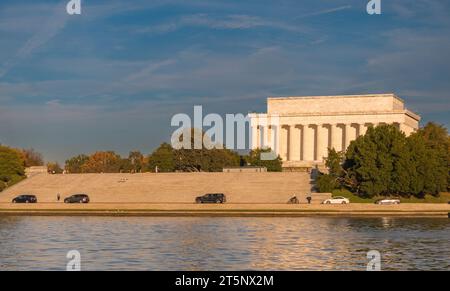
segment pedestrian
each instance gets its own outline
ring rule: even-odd
[[[291,204],[299,204],[299,201],[295,193],[291,198],[288,203]]]
[[[310,194],[307,198],[308,204],[311,204],[312,198]]]
[[[57,201],[59,202],[61,198],[60,194],[58,192],[57,197]]]

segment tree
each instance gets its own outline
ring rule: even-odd
[[[144,164],[144,158],[143,154],[139,151],[133,151],[129,153],[129,157],[128,158],[131,168],[131,172],[135,173],[139,173],[142,172]]]
[[[83,167],[88,160],[89,160],[89,156],[82,154],[65,161],[65,170],[69,173],[75,174],[78,173],[83,173]]]
[[[69,173],[132,173],[141,172],[144,164],[144,157],[140,152],[136,151],[130,153],[128,158],[124,158],[112,151],[108,151],[104,152],[97,152],[89,156],[82,154],[67,160],[65,166],[65,170]]]
[[[389,194],[393,187],[393,178],[392,173],[394,169],[396,146],[400,143],[405,143],[405,135],[392,125],[382,125],[375,128],[369,128],[365,136],[361,136],[351,143],[346,153],[345,158],[346,158],[343,169],[346,171],[347,178],[356,182],[355,186],[352,190],[358,192],[364,196],[371,197],[382,194]]]
[[[408,151],[410,159],[408,176],[410,180],[410,192],[418,197],[422,197],[426,194],[439,195],[439,193],[448,189],[449,181],[449,139],[447,131],[444,127],[433,123],[429,123],[417,132],[408,137]]]
[[[413,195],[417,197],[423,197],[427,194],[438,195],[442,191],[448,190],[449,174],[449,139],[447,131],[444,127],[431,123],[415,133],[407,137],[394,126],[385,125],[369,129],[366,135],[358,138],[351,144],[346,153],[343,167],[344,185],[363,196],[372,197],[376,195],[385,195],[396,194],[406,196]]]
[[[43,157],[41,153],[37,152],[32,148],[28,149],[21,150],[23,151],[24,162],[24,166],[26,167],[39,166],[43,166],[44,164],[44,162]]]
[[[175,172],[174,151],[171,145],[167,143],[162,143],[148,158],[148,162],[147,169],[154,173],[157,166],[159,172]]]
[[[344,157],[345,153],[336,151],[334,148],[328,148],[328,156],[325,161],[325,164],[328,169],[328,174],[319,173],[316,182],[316,186],[320,192],[324,193],[328,193],[338,188],[341,184],[345,185],[347,180],[346,178],[346,174],[342,166],[344,161]],[[348,184],[353,184],[352,182]]]
[[[438,193],[442,191],[446,191],[448,189],[450,176],[450,141],[447,129],[444,126],[431,122],[418,131],[416,134],[423,138],[425,145],[431,160],[434,164],[432,170],[433,176],[432,174],[431,180],[427,180],[428,185],[425,186],[425,190],[430,193]]]
[[[202,131],[198,129],[185,129],[179,137],[179,141],[180,143],[184,141],[184,136],[190,135],[190,140],[187,140],[187,144],[183,143],[186,148],[175,149],[169,148],[165,145],[166,148],[164,152],[168,155],[167,163],[173,163],[173,168],[175,171],[186,172],[217,172],[222,171],[224,167],[236,166],[240,166],[240,156],[233,151],[226,149],[224,145],[212,142],[210,138]],[[155,167],[156,155],[152,154],[150,158],[150,170]],[[196,149],[195,144],[195,140],[201,140],[201,148]]]
[[[4,146],[0,146],[0,192],[7,187],[12,185],[20,181],[25,178],[25,174],[24,161],[21,156],[16,149],[14,149]]]
[[[227,149],[182,149],[173,151],[175,171],[188,172],[218,172],[222,171],[224,167],[235,167],[240,165],[240,156],[236,153]]]
[[[450,191],[450,135],[447,140],[448,147],[447,148],[447,165],[448,169],[447,176],[448,176],[447,181],[447,191]]]
[[[343,175],[343,171],[342,164],[344,160],[344,157],[345,153],[343,152],[339,152],[332,148],[333,149],[328,149],[328,157],[327,157],[325,165],[329,170],[329,175],[330,175],[335,178],[340,177]]]
[[[116,173],[120,172],[121,164],[122,160],[120,156],[114,152],[110,151],[103,152],[99,151],[91,155],[87,161],[83,164],[81,169],[83,173]]]
[[[47,165],[47,169],[48,173],[53,174],[61,174],[63,173],[63,169],[60,167],[59,163],[55,162],[53,163],[48,163]]]
[[[327,174],[321,174],[317,177],[316,186],[321,193],[331,193],[331,192],[339,187],[339,184],[336,178],[331,175]]]
[[[267,153],[271,152],[271,149],[261,149],[257,148],[259,149],[252,150],[247,157],[245,157],[246,162],[251,165],[254,166],[262,167],[266,167],[269,172],[281,172],[282,170],[282,160],[280,156],[277,156],[275,159],[271,160],[262,160],[261,158],[261,154],[263,153]]]

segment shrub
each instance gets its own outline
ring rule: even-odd
[[[316,183],[317,189],[318,187],[319,192],[324,193],[330,193],[332,192],[339,187],[339,183],[337,182],[336,178],[330,175],[326,174],[323,174],[318,176]]]

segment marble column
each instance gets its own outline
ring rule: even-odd
[[[332,124],[331,129],[331,136],[332,134],[331,141],[331,147],[335,149],[337,152],[342,151],[342,143],[343,137],[342,132],[343,134],[342,128],[337,124]]]
[[[349,147],[350,143],[355,140],[357,135],[357,131],[356,127],[353,126],[353,124],[346,124],[345,127],[345,150]]]
[[[251,128],[252,132],[251,134],[252,140],[251,149],[253,150],[259,148],[259,140],[260,136],[259,131],[259,126],[252,126]]]
[[[361,135],[365,135],[367,133],[367,129],[371,126],[373,125],[370,123],[362,123],[364,124],[360,124],[359,127],[359,134]]]
[[[329,132],[327,128],[325,128],[323,124],[318,124],[317,127],[317,151],[316,160],[318,161],[322,161],[327,157],[328,153],[328,144],[329,138],[328,134]]]
[[[258,125],[258,130],[257,134],[258,138],[258,148],[260,148],[261,149],[263,145],[263,140],[262,129],[261,125]]]
[[[300,155],[301,137],[301,130],[298,126],[294,125],[290,125],[289,130],[290,143],[289,160],[294,161],[300,161],[301,153]]]
[[[367,127],[366,124],[362,123],[364,124],[359,124],[359,134],[360,136],[365,135],[367,131]]]
[[[261,147],[262,149],[265,148],[270,147],[269,142],[269,135],[270,130],[268,126],[267,125],[263,125],[262,128],[262,143]]]
[[[268,146],[270,147],[272,151],[277,152],[275,153],[280,154],[280,148],[281,142],[280,144],[281,130],[282,129],[274,125],[271,125],[269,128],[270,135],[269,140]]]
[[[283,126],[281,126],[280,139],[280,155],[283,161],[288,161],[289,159],[289,153],[290,149],[289,148],[290,143],[289,138],[289,127],[285,125]]]
[[[300,131],[300,159],[301,161],[305,161],[304,149],[305,147],[305,132],[304,125],[297,125],[297,129],[298,127]]]
[[[304,156],[304,160],[307,161],[314,161],[314,154],[315,138],[315,134],[314,125],[305,125],[304,128],[304,151],[303,149]]]

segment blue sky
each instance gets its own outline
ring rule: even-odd
[[[114,150],[122,154],[135,149],[148,153],[163,141],[168,141],[173,130],[170,126],[170,118],[177,113],[192,113],[194,105],[203,105],[205,113],[246,113],[250,111],[265,111],[266,96],[384,93],[394,92],[405,99],[409,108],[423,116],[424,122],[435,121],[450,126],[450,2],[446,0],[382,0],[382,16],[369,16],[366,11],[367,0],[259,0],[237,1],[191,0],[117,1],[83,0],[81,16],[68,16],[65,10],[66,1],[36,0],[1,0],[0,5],[0,142],[11,146],[32,147],[44,153],[47,160],[63,161],[72,155],[100,150]]]

